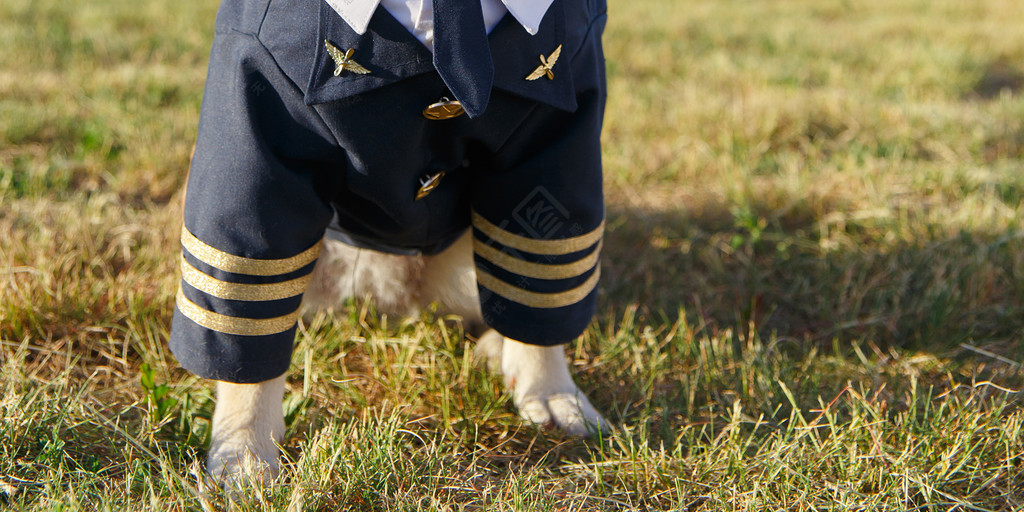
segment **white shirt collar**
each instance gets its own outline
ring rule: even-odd
[[[375,10],[382,0],[325,0],[336,11],[353,30],[359,34],[364,34]],[[539,29],[542,20],[553,0],[500,0],[503,5],[524,28],[530,34],[536,34]],[[417,7],[419,11],[432,13],[432,0],[422,0],[422,4]],[[483,4],[491,3],[499,7],[498,0],[481,0]],[[403,20],[398,20],[411,29],[410,25]],[[417,0],[404,0],[411,5]]]
[[[515,19],[523,26],[526,31],[532,35],[536,34],[539,29],[542,20],[553,1],[554,0],[502,0],[502,2]]]

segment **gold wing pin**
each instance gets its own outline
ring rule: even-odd
[[[563,45],[559,45],[546,59],[544,55],[540,55],[541,65],[534,70],[530,75],[525,78],[527,80],[535,80],[546,75],[551,80],[555,79],[552,69],[559,57]]]
[[[355,49],[349,49],[344,53],[339,49],[326,40],[324,40],[325,46],[329,54],[336,64],[336,68],[334,71],[334,76],[338,76],[344,71],[348,71],[359,74],[369,74],[370,71],[351,59]]]

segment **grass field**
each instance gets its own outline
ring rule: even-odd
[[[604,149],[609,213],[600,312],[594,326],[569,350],[577,380],[619,429],[608,439],[581,441],[521,424],[496,377],[475,366],[458,322],[429,312],[410,321],[379,317],[355,304],[336,318],[321,316],[302,324],[289,381],[287,467],[282,485],[241,498],[241,510],[1024,510],[1024,165],[1024,4],[1018,0],[774,1],[613,0],[605,39],[610,85]],[[209,433],[213,388],[180,370],[165,346],[177,277],[180,195],[197,121],[216,2],[4,0],[0,5],[0,448],[0,506],[15,510],[192,510],[226,505],[222,495],[199,496],[196,479]]]

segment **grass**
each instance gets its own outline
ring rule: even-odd
[[[378,316],[361,304],[303,323],[289,381],[287,475],[284,484],[236,503],[242,510],[1024,510],[1024,370],[1024,5],[1014,0],[871,3],[853,1],[699,2],[641,0],[613,3],[606,37],[610,90],[604,146],[609,217],[600,312],[592,328],[569,350],[577,380],[620,430],[605,440],[578,441],[520,423],[498,379],[474,365],[459,322],[429,311],[407,322]],[[178,368],[165,346],[175,287],[180,194],[195,130],[216,3],[52,1],[9,0],[0,9],[0,244],[0,503],[14,510],[188,510],[226,507],[224,495],[201,496],[197,479],[209,433],[213,388]]]

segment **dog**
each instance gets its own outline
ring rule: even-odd
[[[476,351],[502,376],[522,419],[536,424],[556,426],[575,436],[608,431],[612,428],[573,381],[562,346],[580,335],[594,316],[604,223],[599,136],[605,100],[604,63],[600,40],[606,17],[605,0],[485,0],[446,6],[451,0],[224,0],[218,14],[198,134],[186,190],[182,234],[181,279],[170,337],[171,350],[185,369],[219,383],[206,471],[223,484],[270,484],[279,474],[279,448],[285,429],[281,403],[299,314],[336,306],[349,297],[372,296],[381,312],[407,315],[430,303],[460,317],[478,340]]]

